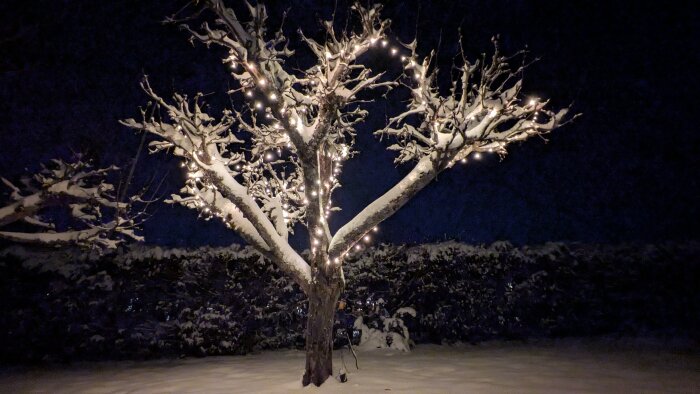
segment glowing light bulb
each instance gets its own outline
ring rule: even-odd
[[[529,101],[529,105],[532,106],[536,105],[537,101],[534,99],[530,99]]]
[[[381,42],[381,46],[384,47],[386,47],[388,45],[388,41],[386,40],[382,40]]]
[[[320,241],[318,239],[314,238],[313,243],[315,245],[319,245],[320,243]]]
[[[266,79],[263,78],[258,81],[258,82],[260,86],[266,86],[267,82]]]
[[[467,162],[467,159],[465,158],[464,158],[459,161],[464,164],[468,163]]]
[[[379,230],[377,226],[376,226],[374,227],[373,227],[372,231],[376,233],[377,231],[378,233],[378,229]]]
[[[373,37],[370,40],[370,45],[375,45],[377,41],[377,38]]]
[[[356,243],[355,248],[356,250],[360,250],[362,247],[361,245],[357,244]]]
[[[255,101],[255,108],[257,108],[259,110],[263,108],[263,104],[261,102],[257,101],[256,103]]]
[[[268,152],[265,156],[265,159],[269,161],[274,159],[274,155],[273,154]]]
[[[371,239],[369,235],[367,235],[363,237],[364,241],[366,242],[370,242]]]
[[[318,235],[322,235],[323,233],[323,231],[320,227],[316,229],[316,234]]]
[[[398,49],[396,48],[392,48],[391,51],[391,55],[394,56],[398,53]]]
[[[481,159],[481,153],[477,152],[474,155],[474,159],[479,160]]]
[[[253,97],[253,92],[250,90],[245,93],[247,95],[245,96],[252,97]]]
[[[275,93],[271,93],[273,94],[270,94],[269,98],[271,99],[269,100],[276,101],[277,99],[277,95]]]

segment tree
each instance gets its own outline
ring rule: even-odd
[[[334,21],[324,21],[325,42],[300,34],[300,39],[312,53],[315,65],[303,70],[294,69],[285,62],[295,54],[282,30],[268,35],[266,7],[246,3],[249,16],[245,22],[221,0],[206,0],[193,18],[167,18],[189,32],[192,40],[226,49],[224,60],[237,86],[227,93],[244,97],[242,106],[224,110],[219,119],[207,114],[202,92],[191,98],[177,93],[169,100],[156,93],[146,77],[140,85],[152,101],[141,112],[142,120],[126,119],[122,124],[157,137],[149,144],[152,153],[165,150],[181,158],[189,173],[184,187],[171,201],[199,211],[207,218],[218,218],[295,280],[308,297],[308,318],[306,332],[306,369],[301,383],[320,385],[332,374],[332,329],[337,300],[344,288],[343,265],[345,257],[381,222],[387,219],[441,173],[472,155],[493,152],[504,155],[509,144],[549,132],[564,121],[567,109],[556,112],[545,109],[547,102],[534,98],[521,98],[521,78],[525,63],[514,69],[508,63],[515,57],[502,56],[495,40],[495,54],[471,63],[461,51],[450,88],[440,90],[434,56],[419,57],[416,41],[401,45],[387,35],[389,21],[380,17],[380,6],[364,7],[356,3],[352,8],[357,19],[355,28],[337,32]],[[334,233],[326,221],[335,208],[331,197],[339,187],[343,164],[358,153],[354,150],[357,126],[368,117],[367,103],[398,86],[409,90],[406,110],[389,119],[385,127],[375,131],[376,136],[389,137],[397,141],[387,148],[398,153],[395,163],[413,163],[409,174]],[[375,73],[362,62],[363,55],[371,51],[383,51],[402,63],[402,77],[390,80],[384,72]],[[289,245],[288,235],[301,226],[309,232],[309,257],[305,259]],[[214,19],[193,28],[191,22],[208,14]]]
[[[4,178],[0,179],[9,189],[11,202],[0,208],[0,227],[23,226],[19,231],[0,231],[0,238],[16,242],[50,245],[60,245],[67,244],[87,247],[114,248],[126,239],[140,241],[144,239],[135,232],[145,214],[145,210],[137,212],[133,210],[134,204],[146,201],[141,200],[141,194],[119,199],[119,191],[106,179],[120,169],[115,166],[104,168],[96,168],[78,156],[69,161],[55,159],[31,176],[25,176],[20,179],[19,186]]]

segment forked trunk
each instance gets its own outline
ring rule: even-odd
[[[342,289],[342,285],[334,286],[326,286],[319,284],[313,284],[310,295],[306,333],[306,365],[302,383],[305,386],[312,384],[319,386],[325,382],[329,377],[333,376],[332,354],[333,338],[333,328],[337,302]]]

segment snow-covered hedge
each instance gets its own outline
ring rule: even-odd
[[[343,299],[347,304],[340,325],[352,333],[355,316],[364,318],[356,326],[388,333],[397,348],[416,342],[480,341],[485,339],[608,334],[635,335],[681,335],[695,337],[700,330],[700,295],[695,288],[700,281],[700,243],[608,246],[557,244],[517,248],[503,242],[479,247],[448,242],[439,244],[411,246],[381,245],[349,260],[346,268],[347,288]],[[66,250],[40,253],[12,247],[0,254],[0,344],[4,361],[78,358],[97,359],[245,353],[257,349],[302,346],[306,303],[300,290],[250,248],[233,247],[190,250],[139,247],[110,256],[92,256]],[[401,322],[393,320],[400,314]]]

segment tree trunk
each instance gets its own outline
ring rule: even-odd
[[[337,302],[342,289],[342,282],[335,285],[322,284],[315,281],[310,291],[306,333],[306,369],[301,383],[305,386],[312,384],[319,386],[325,382],[327,378],[333,376],[332,355],[332,350],[334,335],[333,328]]]

